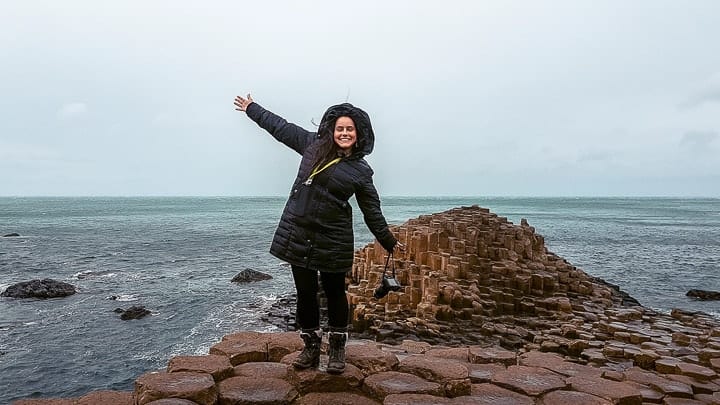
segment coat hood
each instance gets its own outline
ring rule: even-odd
[[[331,137],[334,132],[334,124],[337,118],[344,116],[350,117],[356,126],[357,138],[354,155],[360,154],[362,156],[370,154],[374,147],[374,133],[369,116],[365,111],[348,103],[343,103],[329,107],[323,116],[319,126],[318,133],[321,137],[329,133]]]

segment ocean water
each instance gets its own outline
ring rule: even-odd
[[[147,198],[0,198],[0,235],[17,232],[21,237],[0,238],[0,292],[15,282],[48,277],[76,285],[79,293],[62,299],[40,300],[0,299],[0,405],[25,397],[60,397],[79,396],[96,389],[130,390],[139,374],[164,367],[173,355],[207,354],[207,350],[225,334],[241,330],[276,330],[259,319],[278,298],[294,290],[288,267],[268,253],[271,237],[284,205],[284,198]],[[704,311],[720,317],[720,302],[700,302],[684,296],[692,288],[720,290],[720,199],[634,198],[490,198],[486,197],[436,198],[385,197],[382,206],[389,223],[399,224],[413,217],[476,203],[518,224],[523,217],[545,237],[548,248],[589,273],[618,285],[646,306],[666,312],[676,308]],[[246,267],[268,273],[275,279],[239,286],[229,280]],[[113,309],[144,304],[153,314],[141,320],[121,321]],[[373,240],[356,205],[354,209],[356,247],[360,247]]]

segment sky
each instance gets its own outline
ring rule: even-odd
[[[285,196],[295,176],[300,157],[267,134],[233,106],[234,96],[251,93],[256,103],[311,131],[329,105],[348,101],[368,111],[376,134],[375,151],[366,158],[375,171],[374,182],[382,196],[720,196],[720,1],[668,1],[421,1],[171,1],[27,0],[6,2],[0,15],[0,196]]]

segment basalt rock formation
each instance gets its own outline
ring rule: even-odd
[[[398,279],[404,287],[379,300],[373,298],[373,293],[379,282],[386,260],[386,252],[376,243],[357,251],[348,291],[353,313],[353,327],[356,332],[365,331],[380,341],[396,342],[415,336],[432,343],[455,344],[496,343],[511,349],[533,344],[558,345],[561,353],[578,353],[579,348],[569,345],[577,339],[595,340],[593,323],[607,319],[606,312],[610,310],[641,317],[644,311],[635,300],[612,285],[589,275],[548,250],[541,235],[523,219],[518,226],[484,208],[474,206],[459,208],[410,220],[392,231],[405,246],[407,251],[393,258]]]

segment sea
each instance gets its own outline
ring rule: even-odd
[[[261,319],[279,299],[294,291],[288,266],[268,253],[270,242],[286,199],[279,197],[124,197],[43,198],[1,197],[0,202],[0,293],[13,283],[48,277],[75,285],[79,293],[68,297],[48,300],[0,298],[0,405],[21,398],[78,397],[95,390],[132,390],[134,380],[143,373],[164,368],[173,355],[204,355],[223,335],[239,331],[277,331]],[[401,224],[409,219],[461,206],[480,205],[518,225],[523,217],[545,238],[547,248],[586,272],[617,285],[647,307],[668,313],[674,308],[705,312],[720,318],[720,301],[697,301],[684,296],[689,289],[720,290],[720,198],[535,198],[483,197],[384,197],[381,204],[389,224]],[[273,280],[241,285],[229,281],[244,268],[272,274]],[[359,248],[372,241],[357,205],[353,203],[355,244]],[[122,321],[114,309],[144,305],[152,315],[138,320]],[[16,232],[20,237],[1,237]]]

